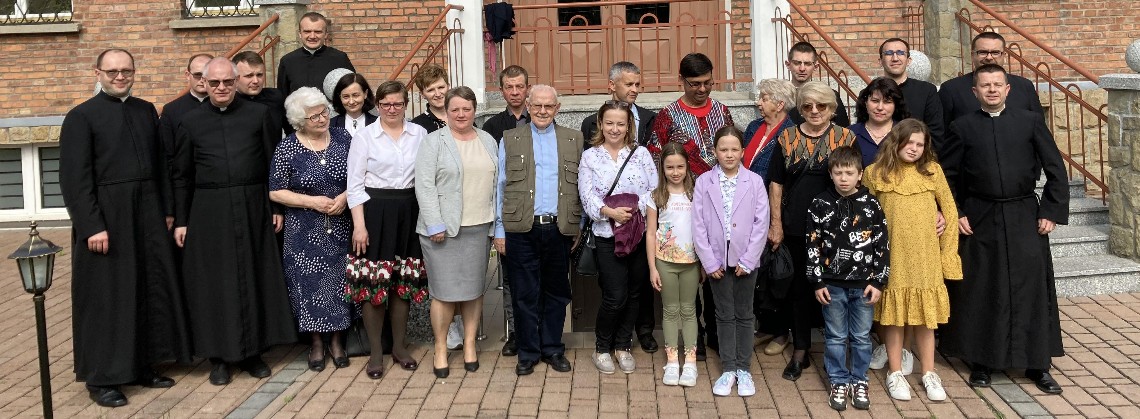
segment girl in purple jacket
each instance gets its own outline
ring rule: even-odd
[[[767,237],[769,218],[768,196],[762,178],[749,170],[741,170],[742,142],[743,134],[731,125],[719,129],[714,136],[714,145],[718,166],[700,176],[696,181],[693,204],[693,229],[696,251],[703,270],[708,276],[716,303],[716,313],[723,373],[713,386],[713,395],[728,396],[735,384],[740,397],[755,395],[755,386],[749,370],[753,343],[753,296],[760,259]]]

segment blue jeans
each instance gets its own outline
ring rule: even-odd
[[[864,288],[844,288],[828,285],[826,286],[831,298],[830,303],[822,306],[824,321],[825,353],[824,362],[831,384],[851,384],[861,381],[867,381],[867,373],[872,351],[872,347],[869,336],[873,318],[873,307],[863,295]],[[847,368],[847,349],[850,345],[851,359],[851,367]]]

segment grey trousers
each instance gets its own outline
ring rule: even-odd
[[[754,271],[747,275],[738,277],[735,273],[735,267],[729,267],[721,279],[706,278],[706,281],[711,281],[711,288],[716,306],[715,314],[719,333],[719,354],[723,372],[734,372],[738,370],[749,371],[753,351],[754,323],[753,303],[757,272]]]

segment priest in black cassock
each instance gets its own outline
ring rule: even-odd
[[[1061,155],[1041,113],[1008,106],[1006,100],[1010,90],[1004,69],[996,64],[986,64],[975,70],[975,91],[981,107],[951,123],[942,157],[942,163],[959,208],[959,226],[963,236],[959,246],[964,268],[964,280],[947,282],[951,313],[949,323],[943,328],[939,345],[943,354],[959,358],[971,365],[970,385],[977,387],[989,387],[991,370],[1020,369],[1045,393],[1058,394],[1063,390],[1049,373],[1052,357],[1063,356],[1056,292],[1048,235],[1058,224],[1067,224],[1069,199],[1066,174]],[[1033,190],[1043,170],[1046,180],[1042,194],[1039,198]]]
[[[184,71],[184,75],[187,81],[187,93],[164,105],[159,121],[160,129],[159,133],[161,137],[168,169],[173,159],[174,148],[174,139],[179,122],[182,116],[190,110],[200,106],[209,97],[203,74],[207,63],[214,58],[211,54],[200,53],[191,56]],[[168,196],[166,200],[168,205],[167,214],[173,214],[173,198]],[[172,191],[172,187],[167,189]]]
[[[269,107],[273,121],[279,125],[284,131],[285,136],[295,131],[285,118],[285,96],[280,89],[265,87],[266,75],[266,66],[263,58],[256,51],[247,50],[237,54],[231,59],[238,71],[238,78],[235,86],[238,92],[238,97],[247,100],[263,104]]]
[[[184,248],[183,273],[192,330],[194,355],[209,359],[213,364],[210,383],[223,386],[231,381],[230,363],[258,378],[268,377],[271,371],[259,355],[273,345],[294,342],[296,336],[274,232],[281,228],[281,216],[272,213],[267,186],[270,159],[279,134],[267,106],[235,98],[236,67],[223,57],[209,61],[205,75],[209,89],[209,102],[185,115],[178,130],[173,175],[175,206],[175,242]]]
[[[99,406],[118,407],[128,403],[119,386],[172,387],[175,381],[154,372],[152,363],[167,360],[190,362],[190,337],[186,322],[184,301],[173,260],[173,250],[164,216],[163,191],[166,187],[166,167],[158,131],[158,116],[152,103],[130,96],[135,74],[134,59],[126,50],[112,49],[101,53],[94,69],[102,87],[100,93],[69,111],[62,124],[60,143],[60,186],[72,224],[72,289],[74,368],[78,381],[85,382],[91,397]]]
[[[287,96],[301,87],[313,87],[323,91],[323,83],[327,74],[334,69],[343,68],[356,72],[347,54],[326,44],[331,24],[325,16],[316,12],[307,12],[299,19],[298,28],[302,46],[281,58],[277,74],[277,87]]]
[[[979,107],[979,102],[972,91],[974,73],[971,72],[947,81],[942,84],[938,92],[941,103],[945,127],[961,116],[975,112]],[[971,45],[972,66],[976,69],[985,64],[998,64],[998,59],[1005,55],[1005,38],[994,32],[982,32],[973,38]],[[1044,114],[1034,84],[1026,78],[1007,73],[1010,89],[1006,103],[1007,107],[1033,111]],[[940,153],[939,142],[934,142],[935,151]],[[935,141],[941,139],[936,136]]]

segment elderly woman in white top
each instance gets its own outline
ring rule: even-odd
[[[632,193],[643,197],[657,187],[658,177],[654,161],[646,148],[637,147],[633,132],[634,120],[628,105],[619,101],[609,101],[598,110],[598,128],[591,140],[592,147],[584,152],[581,160],[578,186],[585,213],[593,220],[593,233],[596,237],[596,249],[602,300],[597,314],[596,327],[596,352],[593,357],[594,364],[602,373],[611,374],[615,371],[612,352],[616,352],[618,366],[624,373],[632,373],[635,367],[634,358],[630,352],[633,330],[643,283],[648,281],[648,267],[643,239],[629,255],[619,257],[615,253],[615,239],[611,222],[624,224],[635,216],[642,217],[643,208],[609,207],[604,201],[613,184],[612,194]],[[621,169],[628,156],[630,161]]]
[[[492,237],[504,238],[503,227],[495,223],[495,189],[497,169],[497,146],[495,140],[487,133],[474,127],[476,96],[470,88],[462,86],[447,91],[444,103],[447,120],[446,126],[429,134],[421,146],[416,163],[416,192],[421,210],[416,228],[430,271],[431,321],[435,339],[434,374],[440,378],[448,377],[446,337],[453,314],[458,311],[463,317],[464,365],[467,372],[479,369],[475,339],[479,323]]]
[[[363,304],[363,318],[372,350],[366,372],[371,379],[380,379],[384,370],[380,338],[386,310],[390,307],[393,342],[392,360],[406,370],[415,370],[418,365],[405,346],[409,301],[422,301],[427,297],[426,272],[423,267],[421,247],[414,229],[419,210],[414,190],[416,153],[427,133],[421,126],[404,121],[404,109],[409,100],[404,84],[388,80],[376,88],[376,105],[381,111],[381,120],[358,131],[353,137],[348,158],[347,203],[351,213],[354,227],[351,242],[349,273],[351,299]]]

